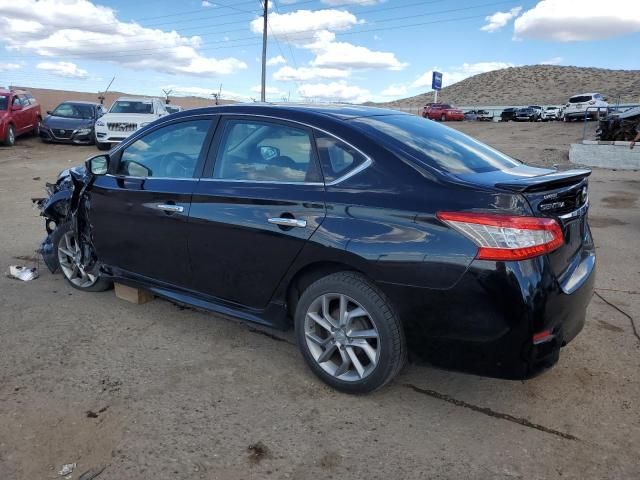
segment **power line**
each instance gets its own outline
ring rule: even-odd
[[[217,50],[223,48],[235,48],[260,44],[255,42],[243,44],[229,44],[235,42],[256,39],[255,35],[250,36],[235,38],[224,41],[211,42],[212,46],[224,43],[225,45],[217,47],[196,48],[189,45],[179,45],[171,47],[142,49],[129,49],[109,51],[107,55],[99,59],[105,59],[124,58],[132,56],[138,57],[143,56],[151,56],[154,54],[144,54],[139,52],[167,52],[177,48],[190,47],[199,52]],[[413,23],[405,25],[396,25],[392,26],[340,32],[335,32],[336,36],[353,35],[364,33],[407,28],[428,25],[453,22],[479,18],[484,18],[486,14],[435,20],[432,21]],[[515,3],[511,0],[502,0],[504,1],[490,3],[462,8],[450,9],[416,15],[409,15],[379,20],[377,23],[383,23],[416,18],[426,16],[484,7],[508,3]],[[326,28],[318,28],[293,31],[281,35],[289,42],[288,35],[326,30]],[[89,51],[85,50],[77,53],[64,53],[65,56],[87,57],[87,55],[95,53],[100,54],[104,50],[94,51]],[[129,52],[138,52],[127,55],[113,55],[117,53],[127,53]],[[16,56],[12,57],[8,56],[7,58],[23,58],[23,56]],[[274,37],[279,36],[274,33]]]

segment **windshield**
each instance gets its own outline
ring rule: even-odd
[[[9,109],[8,108],[8,101],[9,97],[4,95],[3,95],[1,96],[0,97],[0,111]]]
[[[153,113],[152,102],[134,101],[116,101],[112,106],[108,113],[115,113],[138,114],[149,114]]]
[[[390,145],[406,153],[417,160],[425,164],[436,167],[442,171],[455,174],[476,173],[510,169],[523,164],[469,136],[435,122],[425,120],[413,115],[397,115],[362,117],[350,121],[373,136],[380,137]]]
[[[55,116],[67,118],[84,119],[90,119],[94,117],[94,110],[93,106],[84,104],[62,103],[52,112],[52,115]]]

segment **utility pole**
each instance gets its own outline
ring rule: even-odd
[[[266,102],[266,66],[267,44],[268,13],[268,0],[263,0],[263,5],[264,9],[263,14],[263,34],[262,57],[262,66],[261,89],[261,102]]]
[[[165,104],[167,104],[167,106],[170,102],[169,96],[173,91],[172,89],[166,90],[168,89],[162,89],[162,90],[165,95]]]

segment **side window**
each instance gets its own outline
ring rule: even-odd
[[[28,99],[25,95],[19,95],[18,97],[19,105],[20,103],[23,107],[27,107],[30,106],[30,103]]]
[[[276,123],[247,120],[227,120],[225,124],[215,164],[213,178],[232,180],[290,182],[321,182],[322,178],[313,152],[311,139],[307,130]]]
[[[321,162],[325,182],[329,183],[343,176],[366,161],[366,157],[352,147],[334,137],[321,133],[316,134],[316,141]]]
[[[211,120],[196,120],[172,124],[155,130],[136,141],[124,149],[117,170],[117,174],[138,177],[192,178],[203,148],[204,142],[211,125]]]

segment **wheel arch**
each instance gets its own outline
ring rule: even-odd
[[[285,297],[289,322],[293,322],[293,317],[300,297],[306,288],[319,279],[331,274],[343,271],[350,271],[359,273],[372,280],[361,270],[350,264],[339,261],[317,261],[305,265],[298,269],[291,277],[286,286]]]

